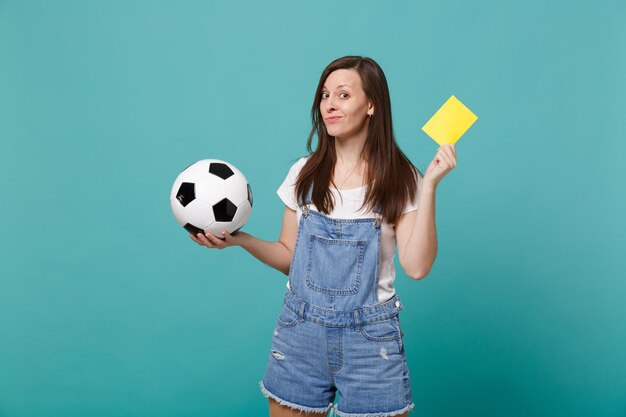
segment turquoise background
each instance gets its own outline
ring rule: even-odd
[[[205,157],[228,160],[244,172],[254,189],[254,211],[244,230],[264,240],[277,241],[284,207],[275,192],[295,159],[304,154],[310,108],[319,75],[331,60],[350,53],[372,57],[381,65],[389,81],[397,142],[423,173],[438,147],[419,129],[452,93],[477,114],[479,119],[457,145],[458,167],[442,181],[437,192],[438,257],[429,277],[416,283],[399,270],[395,287],[406,305],[402,315],[416,416],[626,416],[626,224],[624,220],[626,21],[624,2],[517,1],[321,2],[0,1],[0,416],[267,416],[267,401],[258,388],[269,353],[273,329],[285,289],[286,277],[237,247],[219,251],[198,247],[176,223],[169,208],[169,190],[177,174],[189,164]]]

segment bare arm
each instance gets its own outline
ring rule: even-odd
[[[291,260],[297,232],[296,212],[285,205],[285,212],[283,218],[283,223],[280,236],[278,242],[270,242],[262,240],[244,232],[240,239],[240,246],[246,250],[258,259],[263,262],[287,275],[289,274]]]
[[[427,276],[436,258],[438,247],[435,220],[435,190],[429,186],[421,188],[419,199],[420,202],[417,211],[413,211],[403,214],[396,225],[396,234],[398,245],[399,262],[407,275],[414,279],[420,279]]]
[[[428,275],[437,255],[438,246],[435,219],[435,191],[441,179],[451,171],[457,164],[455,144],[444,144],[439,148],[435,157],[427,169],[423,179],[423,183],[419,193],[419,205],[417,211],[408,212],[402,215],[396,225],[396,236],[398,244],[399,261],[406,274],[415,280],[423,278]]]
[[[206,247],[222,249],[229,246],[240,246],[261,261],[287,275],[289,274],[291,260],[297,234],[296,212],[285,205],[285,211],[283,217],[282,228],[278,242],[266,241],[255,237],[241,230],[233,235],[223,232],[224,239],[220,239],[208,233],[205,235],[199,234],[195,236],[190,235],[193,240],[197,243]]]

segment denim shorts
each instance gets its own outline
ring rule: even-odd
[[[367,312],[357,312],[353,321],[352,314],[327,314],[329,310],[323,311],[307,304],[288,292],[277,320],[272,340],[272,346],[263,379],[259,384],[264,395],[291,408],[308,412],[326,412],[330,410],[342,417],[373,416],[391,416],[401,414],[413,408],[409,375],[399,318],[400,302],[397,296]],[[333,404],[337,390],[337,404]]]

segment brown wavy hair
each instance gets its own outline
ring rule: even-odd
[[[320,110],[321,95],[324,83],[329,74],[338,69],[354,69],[359,74],[364,92],[368,99],[372,101],[375,111],[369,121],[367,136],[361,156],[367,161],[367,168],[365,172],[365,178],[368,185],[365,197],[360,209],[368,206],[368,210],[380,205],[384,220],[392,224],[396,223],[407,203],[414,200],[417,190],[417,175],[421,173],[402,152],[396,142],[393,132],[390,97],[386,78],[380,66],[372,58],[357,56],[345,56],[330,63],[322,73],[316,91],[311,111],[312,128],[307,141],[308,159],[297,177],[295,191],[297,199],[302,206],[307,189],[313,184],[312,201],[318,211],[328,214],[333,210],[335,203],[330,188],[336,162],[335,137],[328,135]],[[316,150],[312,150],[311,146],[315,133],[318,138]]]

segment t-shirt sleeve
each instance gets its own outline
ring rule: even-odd
[[[293,210],[297,210],[298,206],[297,199],[295,193],[295,185],[297,177],[301,169],[304,165],[306,161],[306,157],[302,157],[295,163],[291,167],[286,177],[282,183],[277,190],[278,195],[284,203],[287,206]]]
[[[407,204],[404,209],[402,213],[403,214],[404,214],[411,211],[417,210],[419,205],[419,191],[421,190],[423,179],[422,175],[418,172],[418,184],[415,196],[415,199]]]

